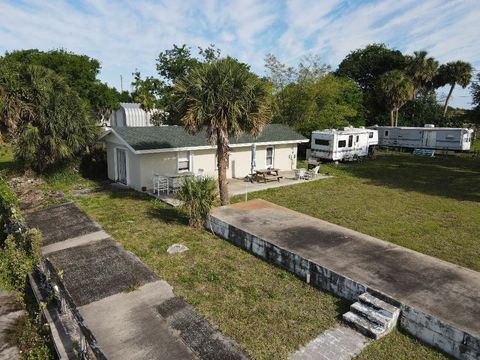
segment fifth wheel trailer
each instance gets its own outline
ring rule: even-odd
[[[473,133],[473,129],[463,128],[450,128],[434,127],[434,125],[425,125],[425,127],[403,127],[375,126],[371,128],[378,131],[378,136],[379,146],[402,148],[417,148],[447,150],[464,151],[470,150]]]

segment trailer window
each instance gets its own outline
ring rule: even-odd
[[[348,147],[352,147],[353,143],[353,135],[350,135],[348,141]]]
[[[384,136],[387,137],[389,136],[389,131],[387,130],[384,132]]]
[[[359,141],[359,137],[357,134],[356,139],[356,143],[360,142]]]
[[[338,148],[341,148],[346,147],[346,140],[342,140],[338,141]]]
[[[315,143],[316,145],[329,146],[329,140],[321,139],[315,139]]]
[[[369,132],[369,138],[373,138],[374,134],[373,132]]]

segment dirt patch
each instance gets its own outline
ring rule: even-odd
[[[231,205],[229,207],[237,209],[252,210],[269,208],[273,208],[277,206],[269,202],[265,201],[261,199],[255,199],[246,202],[242,202]]]

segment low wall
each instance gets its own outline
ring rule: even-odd
[[[420,339],[426,343],[443,351],[459,359],[466,360],[480,359],[480,339],[473,336],[425,313],[419,311],[388,296],[376,290],[313,262],[231,225],[211,215],[208,227],[215,233],[239,247],[250,252],[259,257],[288,270],[307,282],[320,289],[330,292],[354,303],[362,293],[369,292],[378,297],[401,308],[400,327],[408,333]]]

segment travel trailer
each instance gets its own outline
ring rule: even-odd
[[[378,134],[376,130],[362,128],[345,127],[340,129],[329,129],[312,132],[311,143],[311,148],[307,157],[317,159],[322,159],[335,161],[352,160],[367,156],[374,146],[378,144]]]
[[[469,151],[471,146],[473,133],[473,129],[463,128],[436,128],[434,125],[428,124],[423,127],[402,127],[376,126],[371,128],[378,131],[378,141],[380,146],[401,148],[424,149],[455,150],[458,151]]]

